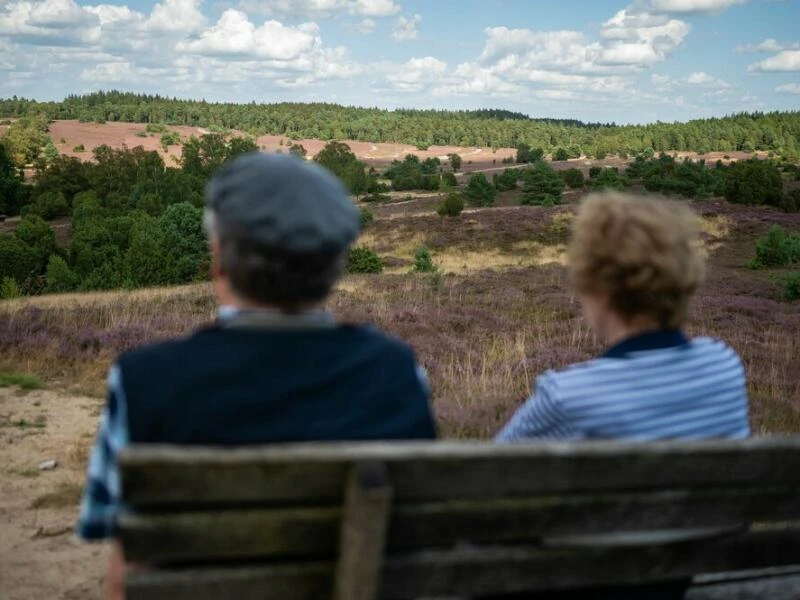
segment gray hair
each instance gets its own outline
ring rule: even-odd
[[[209,208],[204,211],[203,226],[209,238],[217,241],[219,249],[219,262],[234,292],[243,298],[259,304],[271,305],[288,311],[297,310],[325,299],[343,272],[345,261],[345,253],[290,253],[280,248],[268,247],[257,241],[244,227],[223,221]]]

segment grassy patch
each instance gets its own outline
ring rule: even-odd
[[[26,478],[34,478],[38,477],[42,472],[37,469],[9,469],[8,473],[15,476]]]
[[[80,502],[82,491],[82,485],[75,483],[69,483],[65,482],[58,485],[58,487],[53,491],[38,497],[30,504],[30,508],[34,509],[53,508],[64,508],[77,506]]]
[[[27,373],[21,373],[0,371],[0,387],[18,386],[23,389],[30,390],[39,389],[45,386],[41,378],[33,374]]]

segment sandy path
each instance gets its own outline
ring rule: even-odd
[[[101,597],[101,580],[105,565],[105,547],[80,543],[73,533],[79,491],[82,483],[88,449],[92,443],[101,402],[96,399],[70,396],[46,390],[25,393],[15,388],[0,388],[0,597],[4,600],[97,599]],[[47,459],[57,459],[58,467],[51,471],[39,471],[38,464]]]

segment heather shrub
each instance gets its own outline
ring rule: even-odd
[[[367,208],[362,208],[360,211],[360,226],[362,230],[366,228],[371,223],[374,221],[374,214]]]
[[[437,271],[437,268],[434,264],[430,252],[427,247],[421,246],[416,250],[414,260],[413,271],[419,273],[432,273]]]
[[[571,168],[567,170],[562,172],[561,175],[565,183],[571,188],[575,189],[583,187],[584,183],[584,176],[581,170],[576,168]]]
[[[175,145],[180,144],[181,140],[180,135],[176,132],[172,131],[168,131],[163,133],[161,137],[161,145],[166,151],[170,145]]]
[[[85,146],[82,144],[78,144],[73,148],[73,152],[79,153],[85,151]]]
[[[800,234],[789,233],[779,226],[775,225],[770,229],[766,235],[758,240],[756,244],[756,257],[748,264],[752,268],[768,268],[785,267],[800,262]]]
[[[166,125],[159,123],[148,123],[145,128],[146,132],[153,133],[163,133],[167,131]]]
[[[451,192],[445,196],[443,203],[437,208],[437,213],[441,216],[445,216],[456,217],[460,215],[464,207],[464,201],[462,195],[457,192]]]
[[[589,170],[589,177],[592,179],[596,178],[596,177],[602,173],[603,169],[602,167],[598,166],[592,166]]]
[[[346,266],[346,273],[369,273],[374,274],[383,272],[383,265],[382,261],[378,255],[367,247],[351,247],[348,252]]]

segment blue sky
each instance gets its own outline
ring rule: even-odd
[[[366,106],[441,108],[507,108],[539,117],[577,118],[588,121],[642,122],[684,120],[748,110],[800,109],[800,0],[271,0],[132,0],[99,4],[84,0],[0,0],[0,94],[52,99],[99,89],[119,89],[235,102],[328,101]]]

